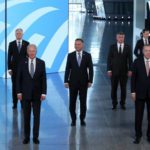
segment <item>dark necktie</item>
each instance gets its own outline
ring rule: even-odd
[[[18,42],[18,50],[20,53],[21,45],[20,41],[18,41]]]
[[[79,51],[77,60],[78,62],[79,67],[81,63],[81,53]]]
[[[30,74],[33,79],[34,73],[34,67],[33,60],[31,60],[30,69]]]
[[[120,43],[119,50],[119,54],[122,54],[122,50],[121,45]]]

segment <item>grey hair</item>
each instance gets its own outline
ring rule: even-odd
[[[27,47],[27,52],[30,47],[34,47],[37,52],[37,46],[34,44],[29,44]]]
[[[23,33],[23,29],[22,28],[18,28],[14,31],[17,32],[19,31]]]

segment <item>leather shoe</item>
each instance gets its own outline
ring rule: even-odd
[[[71,124],[71,126],[76,126],[76,122],[74,121],[72,121]]]
[[[125,105],[121,105],[121,109],[126,110],[126,109]]]
[[[81,121],[81,126],[86,126],[86,122],[85,121]]]
[[[40,142],[38,138],[33,138],[34,145],[35,144],[39,144]]]
[[[116,110],[117,108],[117,106],[115,104],[112,108],[112,110]]]
[[[133,142],[135,144],[139,144],[141,140],[142,139],[138,137],[137,136]]]
[[[29,138],[25,138],[23,141],[23,144],[27,144],[31,141],[30,140]]]
[[[12,109],[16,109],[17,107],[18,106],[14,105],[13,104]]]

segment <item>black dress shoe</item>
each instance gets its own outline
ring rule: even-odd
[[[31,141],[30,140],[29,138],[25,138],[23,141],[23,144],[27,144]]]
[[[117,108],[117,106],[113,106],[112,109],[112,110],[116,110]]]
[[[121,105],[121,109],[126,110],[126,109],[125,105]]]
[[[134,141],[132,142],[135,144],[139,144],[141,140],[141,138],[136,137]]]
[[[76,126],[76,122],[74,121],[72,121],[71,124],[71,126]]]
[[[38,138],[33,138],[34,145],[35,144],[39,144],[40,142]]]
[[[17,107],[18,106],[14,105],[13,104],[12,109],[17,109]]]
[[[81,121],[81,126],[86,126],[86,122],[85,121]]]

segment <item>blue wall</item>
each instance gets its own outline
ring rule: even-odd
[[[24,31],[24,39],[29,41],[31,43],[35,43],[38,47],[38,52],[37,56],[42,59],[45,60],[46,64],[47,73],[51,73],[55,72],[64,71],[66,59],[66,57],[68,50],[68,0],[8,0],[7,3],[7,32],[7,41],[8,43],[13,40],[15,39],[15,29],[19,27],[23,29]],[[5,44],[4,33],[4,29],[3,32],[0,32],[0,55],[1,59],[0,66],[0,76],[4,76],[4,69],[5,61],[4,57],[5,49],[4,42]],[[4,10],[1,11],[1,8],[4,2],[4,0],[0,0],[0,11],[4,14]],[[0,27],[2,22],[3,24],[5,19],[1,18],[0,17]]]

